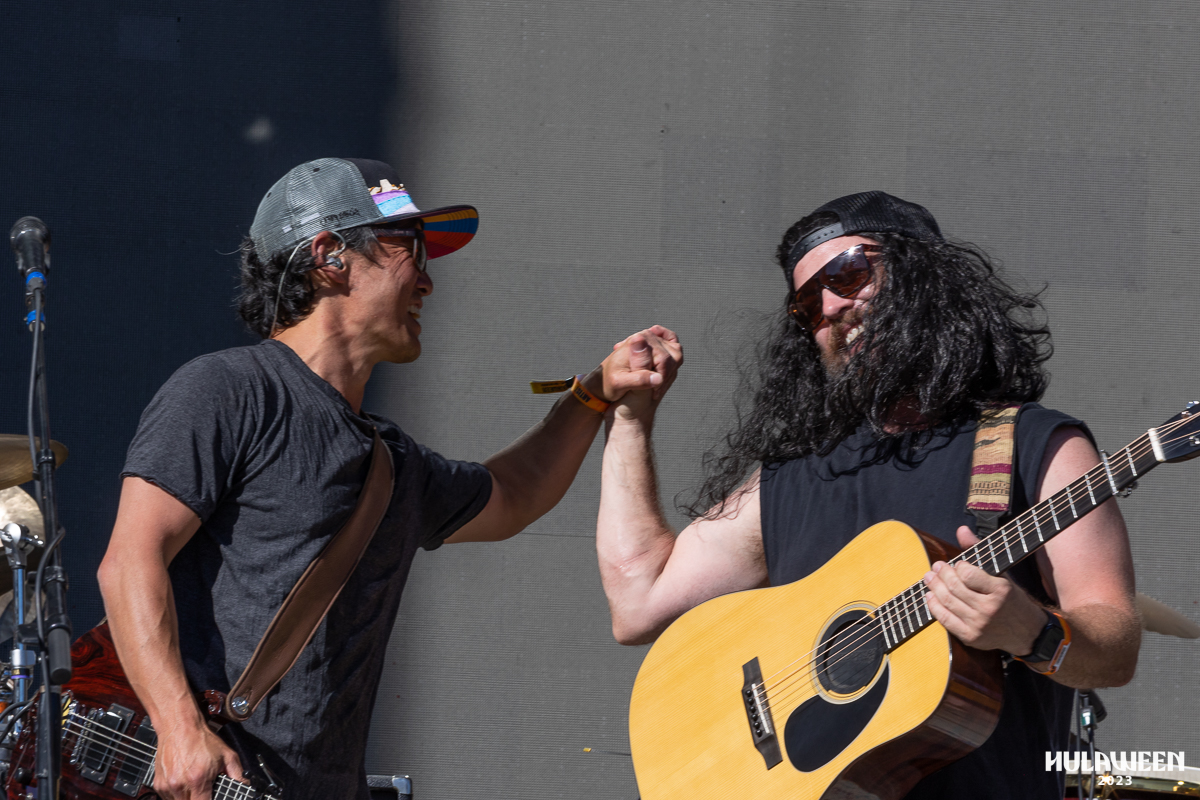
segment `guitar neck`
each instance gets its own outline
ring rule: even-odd
[[[1101,463],[1063,489],[1019,515],[987,537],[952,559],[951,564],[966,561],[994,576],[1000,575],[1030,555],[1075,522],[1115,495],[1134,486],[1139,478],[1164,459],[1162,446],[1152,429],[1115,454],[1105,457]],[[926,602],[926,586],[922,580],[880,606],[876,614],[889,652],[931,624],[933,619]]]

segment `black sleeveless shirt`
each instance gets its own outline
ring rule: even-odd
[[[972,422],[935,432],[929,442],[904,454],[882,453],[869,432],[861,429],[825,457],[810,456],[761,469],[762,534],[771,585],[781,585],[799,580],[822,566],[860,532],[878,522],[895,519],[956,545],[955,530],[963,524],[975,529],[975,517],[965,510],[976,425]],[[1072,711],[1073,691],[1015,662],[1006,669],[1001,717],[993,734],[980,748],[919,782],[904,800],[1012,800],[1058,800],[1064,796],[1061,774],[1045,771],[1046,753],[1066,750]],[[1013,511],[1018,513],[1031,506],[1047,441],[1058,426],[1076,426],[1088,431],[1080,421],[1034,404],[1025,404],[1017,419],[1012,492]],[[1016,581],[1040,600],[1047,598],[1032,557],[1009,572]]]

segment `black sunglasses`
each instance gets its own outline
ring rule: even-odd
[[[824,318],[822,296],[822,289],[828,289],[843,298],[851,297],[869,283],[882,262],[881,248],[876,245],[858,244],[837,255],[828,262],[814,275],[791,294],[788,305],[788,312],[798,325],[807,330],[815,330]]]
[[[412,255],[415,268],[422,273],[426,272],[427,256],[423,230],[418,228],[396,228],[384,226],[375,226],[373,229],[377,238],[410,238],[414,240]]]

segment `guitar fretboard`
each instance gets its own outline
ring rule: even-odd
[[[1034,506],[951,560],[951,564],[966,561],[997,577],[1030,555],[1059,533],[1107,500],[1135,483],[1139,478],[1159,463],[1151,430],[1055,494]],[[880,606],[875,615],[888,653],[933,622],[926,600],[926,586],[922,580]]]

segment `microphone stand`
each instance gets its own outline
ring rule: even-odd
[[[54,483],[55,457],[52,450],[44,348],[46,278],[42,272],[31,270],[26,274],[26,322],[33,335],[33,351],[29,392],[28,424],[31,456],[34,465],[36,495],[43,517],[47,543],[43,559],[37,571],[34,596],[37,621],[35,626],[19,625],[20,637],[23,642],[37,647],[41,664],[43,691],[40,698],[37,720],[37,780],[39,800],[58,800],[61,769],[61,685],[71,679],[70,649],[71,625],[66,610],[65,598],[67,579],[62,565],[59,547],[65,533],[58,521]]]

